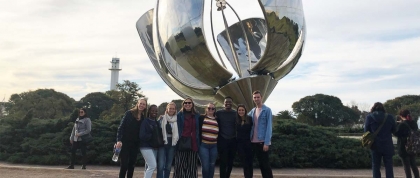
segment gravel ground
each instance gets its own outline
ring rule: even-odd
[[[67,166],[53,166],[31,165],[0,163],[0,178],[19,178],[23,177],[38,178],[75,178],[73,177],[82,178],[96,177],[107,178],[113,178],[118,177],[119,167],[117,166],[87,166],[87,170],[81,170],[79,165],[74,167],[77,169],[71,170],[63,169]],[[273,171],[274,177],[285,178],[294,178],[303,177],[316,178],[327,177],[331,178],[336,177],[344,178],[357,177],[372,177],[370,169],[295,169],[286,168],[282,169],[274,169]],[[243,178],[242,169],[240,168],[234,168],[231,178]],[[403,167],[394,167],[394,171],[395,177],[404,177]],[[143,177],[143,167],[136,167],[134,177]],[[261,177],[259,169],[254,169],[254,177],[258,178]],[[219,176],[217,168],[216,170],[215,178]],[[384,175],[384,171],[382,168],[382,172]]]

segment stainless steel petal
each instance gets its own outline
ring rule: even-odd
[[[153,8],[141,16],[137,22],[136,25],[140,38],[147,53],[153,65],[160,76],[165,83],[176,93],[180,96],[184,98],[188,97],[195,98],[198,105],[204,105],[212,101],[214,94],[213,89],[209,87],[206,89],[194,88],[186,85],[174,78],[164,63],[163,56],[160,51],[155,51],[154,45],[153,30]],[[155,54],[158,53],[158,55]]]
[[[298,62],[302,54],[304,48],[305,36],[306,32],[304,28],[303,31],[299,34],[301,34],[298,40],[297,44],[287,60],[274,72],[272,74],[275,80],[279,80],[288,74],[295,66]]]
[[[239,104],[244,104],[248,109],[248,110],[254,107],[254,104],[252,100],[252,92],[256,90],[261,90],[263,97],[263,101],[264,103],[278,82],[267,75],[260,75],[236,80],[226,85],[218,90],[215,97],[217,102],[223,103],[223,98],[227,96],[231,96],[234,100],[233,102],[236,107],[238,103]]]
[[[158,0],[157,8],[159,19],[157,19],[158,33],[161,36],[162,44],[169,54],[180,67],[187,72],[194,78],[211,87],[219,87],[225,85],[232,76],[232,74],[215,60],[211,54],[207,46],[203,31],[203,20],[204,0],[179,0],[175,1],[171,0]],[[187,78],[182,78],[182,76],[175,76],[183,81],[188,80]]]
[[[267,29],[269,29],[267,33],[267,45],[265,51],[261,60],[260,60],[253,66],[252,71],[258,72],[263,74],[272,72],[278,69],[282,64],[289,56],[296,44],[299,36],[299,33],[305,25],[302,2],[301,0],[259,0],[260,5],[264,12],[264,15],[267,22]]]
[[[248,71],[259,60],[266,47],[266,43],[265,36],[266,35],[265,20],[258,18],[252,18],[248,19],[242,20],[242,24],[238,22],[234,24],[229,27],[230,34],[235,50],[237,56],[239,61],[241,70],[243,77],[251,76]],[[225,29],[217,37],[219,43],[221,47],[227,58],[232,66],[236,65],[228,42],[228,38]],[[250,48],[250,57],[251,61],[249,61],[248,54],[247,43],[246,38],[248,39],[248,43]],[[245,35],[243,32],[241,25],[245,27]]]

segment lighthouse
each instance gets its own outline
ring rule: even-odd
[[[123,70],[119,68],[120,60],[119,58],[113,57],[111,63],[111,68],[108,70],[111,70],[111,77],[110,90],[115,90],[116,88],[117,83],[118,85],[119,71],[121,70]]]

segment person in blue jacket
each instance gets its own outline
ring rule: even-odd
[[[253,100],[256,106],[256,107],[251,110],[248,114],[248,116],[252,117],[252,121],[253,123],[250,136],[254,154],[256,154],[260,167],[261,172],[263,178],[273,178],[272,170],[270,165],[269,156],[269,148],[271,144],[272,130],[272,113],[270,108],[263,104],[262,100],[262,96],[261,91],[257,90],[253,92]]]
[[[198,154],[198,149],[200,145],[199,138],[199,118],[200,114],[195,111],[194,107],[194,103],[191,98],[187,98],[183,101],[181,110],[177,113],[178,134],[180,138],[178,142],[178,147],[175,155],[174,174],[173,178],[197,178],[198,176],[197,168]],[[191,144],[186,147],[190,147],[187,149],[181,150],[180,147],[181,142],[185,143],[184,140],[190,140],[190,142],[185,142]]]
[[[396,123],[394,117],[391,115],[386,113],[385,109],[382,103],[376,102],[371,109],[370,114],[366,118],[364,125],[364,132],[370,131],[368,132],[374,133],[380,126],[384,122],[385,122],[375,138],[373,143],[371,147],[372,169],[373,174],[373,178],[380,178],[381,176],[380,169],[382,158],[385,166],[386,178],[394,178],[393,167],[393,163],[392,158],[394,154],[394,147],[392,139],[392,135],[396,130]]]

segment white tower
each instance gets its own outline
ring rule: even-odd
[[[113,57],[111,63],[111,68],[108,70],[111,70],[111,79],[110,90],[115,90],[116,88],[116,86],[118,82],[119,75],[119,71],[121,70],[123,70],[119,68],[119,64],[120,60],[119,58]]]

